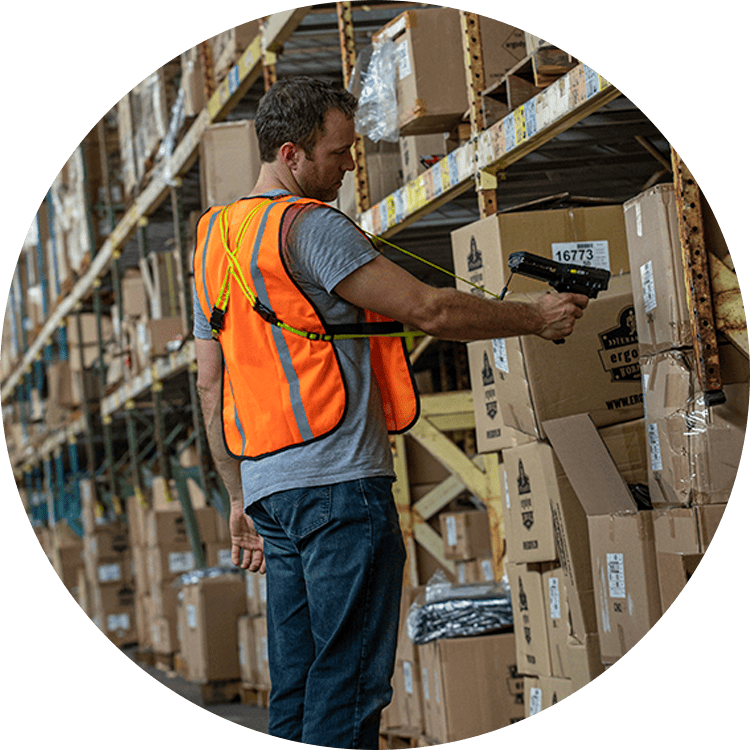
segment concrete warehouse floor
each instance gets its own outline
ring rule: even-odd
[[[174,671],[166,672],[135,660],[136,648],[123,648],[124,653],[152,677],[184,698],[212,713],[223,718],[251,729],[268,734],[268,708],[243,704],[239,702],[227,703],[204,706],[201,700],[199,687],[178,675]]]

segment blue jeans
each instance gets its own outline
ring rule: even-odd
[[[267,570],[267,613],[269,662],[272,684],[269,707],[269,733],[273,736],[314,745],[336,748],[377,748],[381,710],[390,702],[405,551],[388,477],[375,477],[325,486],[281,492],[254,503],[247,509],[263,539]]]

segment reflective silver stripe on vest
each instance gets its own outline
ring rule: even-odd
[[[217,210],[210,218],[203,250],[202,275],[202,280],[207,309],[206,317],[210,320],[213,306],[209,298],[208,289],[206,278],[207,256],[209,240],[213,225],[216,219],[221,212]]]
[[[272,332],[277,351],[289,388],[289,395],[293,413],[298,429],[303,440],[310,440],[314,437],[303,404],[299,380],[293,365],[291,356],[282,329],[272,325]],[[272,309],[263,277],[257,265],[259,251],[268,215],[277,206],[272,202],[264,212],[255,239],[251,261],[251,275],[257,296],[262,304],[268,308]]]

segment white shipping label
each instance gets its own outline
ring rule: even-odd
[[[422,668],[422,677],[424,697],[425,701],[430,701],[429,684],[428,673],[426,668]]]
[[[582,242],[552,243],[552,258],[558,262],[595,267],[610,270],[609,244],[605,239],[600,241]]]
[[[607,561],[607,572],[610,598],[619,599],[626,598],[624,570],[624,557],[623,553],[607,553],[606,557]]]
[[[509,367],[507,354],[506,339],[493,339],[492,341],[493,355],[495,367],[501,372],[509,375]]]
[[[258,578],[259,590],[260,598],[262,603],[266,603],[267,599],[267,590],[266,577],[263,575]]]
[[[493,563],[491,559],[486,559],[481,561],[482,574],[485,581],[490,582],[494,580],[494,572]]]
[[[192,552],[170,552],[168,558],[168,568],[170,573],[181,573],[188,572],[194,569],[195,565],[194,557]]]
[[[223,549],[218,551],[218,565],[221,567],[233,567],[233,563],[231,557],[231,549]]]
[[[452,547],[457,545],[457,539],[456,522],[454,516],[446,516],[446,524],[447,542],[448,546]]]
[[[529,705],[529,716],[539,713],[542,709],[542,690],[539,688],[533,687],[530,688]]]
[[[456,570],[457,575],[458,583],[462,584],[466,584],[466,568],[464,563],[458,562]]]
[[[99,566],[98,571],[98,580],[102,583],[121,580],[121,569],[119,563],[113,563]]]
[[[112,614],[107,616],[107,631],[126,630],[130,629],[130,617],[128,613],[121,613],[119,614]]]
[[[643,230],[642,209],[640,203],[635,203],[635,215],[636,229],[636,233],[638,237],[643,237]]]
[[[396,46],[396,58],[399,80],[403,80],[409,76],[412,72],[411,64],[410,60],[408,40],[405,39]]]
[[[196,609],[195,605],[189,604],[186,608],[186,617],[187,623],[189,628],[196,629],[197,627],[197,616]]]
[[[510,509],[511,505],[510,501],[510,497],[507,473],[504,469],[504,482],[505,490],[506,504],[506,508]]]
[[[660,444],[658,432],[658,428],[656,423],[651,423],[647,425],[647,433],[649,445],[651,468],[653,472],[658,472],[663,470],[660,448]]]
[[[268,649],[268,640],[265,636],[261,638],[261,652],[262,662],[265,663],[269,662]]]
[[[247,660],[246,647],[244,643],[240,642],[238,645],[238,653],[239,663],[242,667],[247,665]]]
[[[253,574],[247,573],[245,578],[246,586],[246,594],[249,599],[254,599],[255,595],[254,579]]]
[[[552,619],[561,619],[560,596],[559,578],[549,578],[549,591],[550,615]]]
[[[406,693],[413,696],[413,676],[412,665],[410,661],[405,661],[403,665],[404,675],[404,685]]]
[[[649,312],[657,307],[657,303],[655,285],[652,261],[647,262],[640,267],[641,283],[644,301],[645,312]]]

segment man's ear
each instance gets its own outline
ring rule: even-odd
[[[302,156],[302,150],[295,144],[291,142],[285,142],[279,149],[279,161],[289,168],[297,167],[296,166]]]

